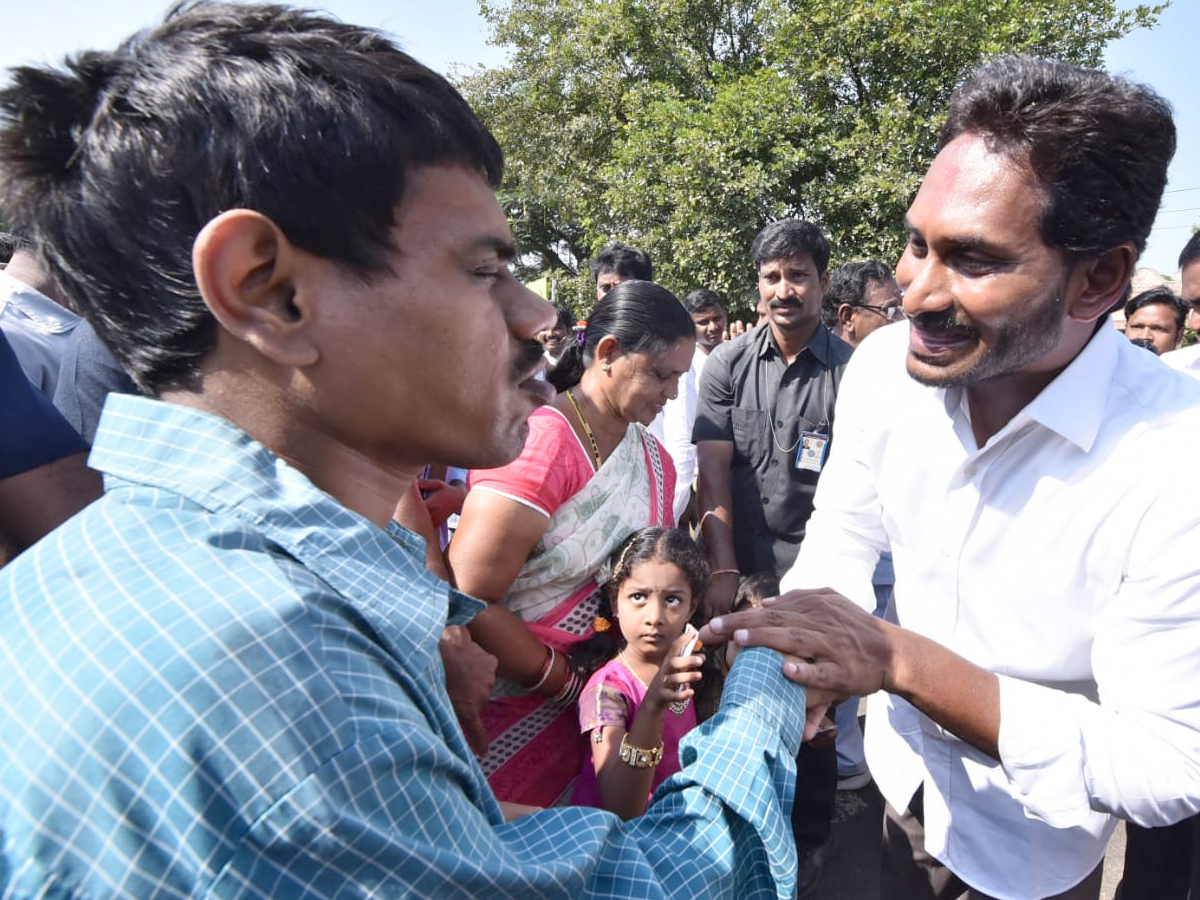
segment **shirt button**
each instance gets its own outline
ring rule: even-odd
[[[770,466],[777,466],[778,464],[778,459],[772,458],[770,461]]]
[[[776,423],[776,428],[780,428],[784,427],[784,424],[782,420],[777,420]]]
[[[770,499],[769,497],[763,497],[762,499],[763,505],[769,505]]]

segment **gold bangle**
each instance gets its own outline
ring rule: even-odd
[[[648,748],[635,747],[628,742],[629,736],[627,731],[621,741],[618,756],[621,761],[634,768],[643,769],[656,767],[662,758],[664,746],[661,739],[656,747]]]

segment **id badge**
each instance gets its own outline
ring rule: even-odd
[[[815,432],[803,431],[795,462],[795,468],[799,470],[806,470],[821,473],[828,450],[829,436]]]

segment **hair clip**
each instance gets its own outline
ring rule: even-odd
[[[605,633],[611,630],[612,626],[610,620],[600,615],[596,615],[593,620],[593,628],[596,633]]]

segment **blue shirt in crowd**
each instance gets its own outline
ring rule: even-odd
[[[365,896],[453,898],[728,897],[789,898],[795,889],[795,851],[787,826],[803,712],[803,690],[782,678],[779,656],[762,649],[742,653],[727,684],[721,712],[686,738],[680,750],[685,769],[665,784],[647,814],[627,823],[602,810],[562,807],[507,823],[461,732],[447,697],[438,642],[442,628],[483,608],[427,573],[422,540],[397,526],[386,532],[345,508],[231,424],[211,415],[149,399],[112,395],[104,414],[90,464],[106,473],[106,495],[0,572],[0,894],[9,897],[236,897],[321,898]]]

